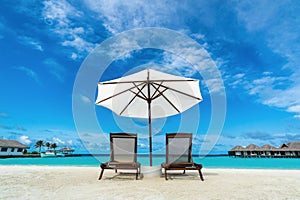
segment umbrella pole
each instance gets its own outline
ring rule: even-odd
[[[150,77],[150,72],[148,68],[147,71],[147,79],[148,95],[147,93],[148,99],[147,98],[148,106],[148,126],[149,132],[148,130],[149,134],[149,145],[150,153],[149,151],[150,161],[150,166],[152,166],[152,129],[151,112],[151,102],[152,100],[150,94],[150,81],[149,83]]]
[[[152,128],[151,113],[151,102],[148,102],[148,126],[149,132],[148,130],[149,134],[149,141],[150,157],[150,166],[152,166]]]

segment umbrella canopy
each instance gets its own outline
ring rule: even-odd
[[[138,118],[148,118],[149,124],[149,137],[150,159],[150,166],[152,166],[152,137],[151,118],[163,118],[183,112],[201,101],[202,101],[199,85],[199,80],[192,79],[168,74],[150,69],[148,69],[120,78],[98,83],[98,95],[96,100],[96,104],[110,109],[117,114],[122,116]]]

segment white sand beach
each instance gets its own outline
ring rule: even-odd
[[[184,176],[180,176],[175,174],[167,181],[162,177],[144,177],[140,180],[135,180],[135,175],[121,174],[117,175],[111,170],[106,170],[102,180],[98,180],[99,168],[93,167],[72,167],[28,166],[2,166],[0,168],[0,199],[150,199],[223,199],[270,199],[274,200],[279,199],[300,199],[300,170],[265,170],[243,169],[203,169],[203,174],[206,181],[203,182],[198,179],[197,173],[193,172],[189,172]]]

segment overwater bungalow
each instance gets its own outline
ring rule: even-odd
[[[274,152],[275,153],[277,148],[268,144],[266,144],[261,147],[261,152],[260,157],[270,157],[274,156]]]
[[[229,156],[238,157],[264,157],[293,158],[300,158],[300,141],[296,141],[298,142],[290,142],[282,144],[279,148],[274,147],[268,144],[266,144],[260,147],[254,144],[251,144],[246,147],[241,147],[243,146],[238,145],[231,149],[228,153]]]
[[[254,144],[252,144],[248,145],[245,149],[245,155],[248,156],[252,157],[256,157],[260,155],[260,150],[262,149],[258,146]]]
[[[234,152],[234,156],[243,157],[245,152],[245,148],[239,145],[236,146],[228,152],[231,152],[229,153]]]

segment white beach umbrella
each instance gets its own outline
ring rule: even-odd
[[[137,118],[148,118],[149,128],[150,167],[152,164],[152,135],[151,118],[163,118],[183,112],[201,101],[202,101],[199,85],[199,80],[172,75],[150,69],[148,69],[120,78],[98,83],[98,95],[96,100],[96,104],[110,109],[118,115],[123,116]]]

